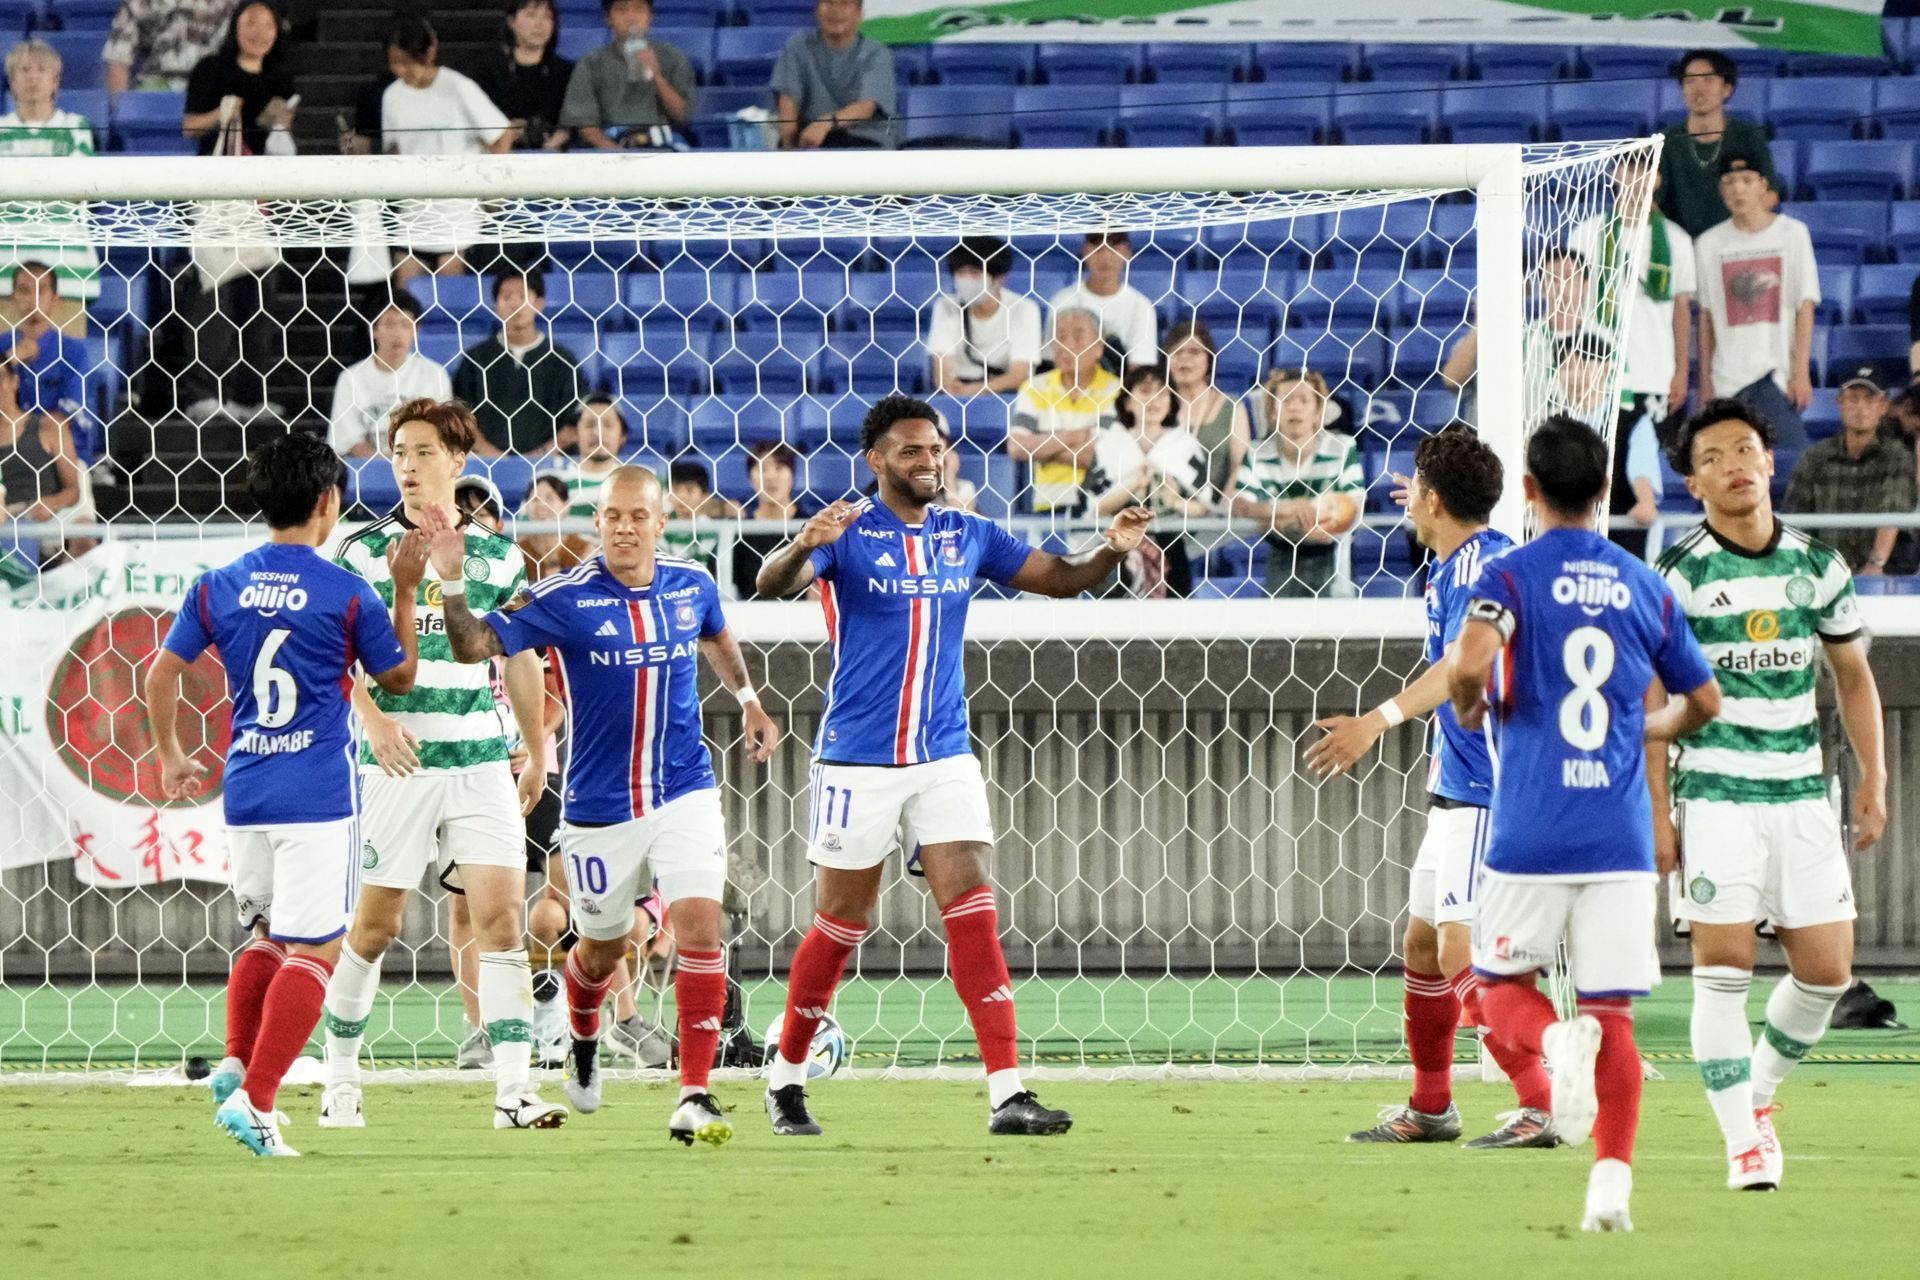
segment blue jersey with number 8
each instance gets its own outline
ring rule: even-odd
[[[1467,618],[1493,624],[1506,640],[1494,670],[1489,726],[1494,766],[1493,829],[1485,865],[1502,874],[1580,879],[1649,875],[1655,870],[1643,743],[1645,694],[1655,674],[1672,694],[1688,693],[1712,679],[1711,669],[1667,584],[1644,563],[1591,531],[1556,528],[1486,564],[1473,590]]]
[[[214,646],[225,668],[232,701],[232,736],[224,778],[224,813],[229,826],[250,827],[336,821],[356,814],[358,775],[350,714],[350,674],[357,663],[376,676],[406,661],[383,602],[368,582],[303,545],[268,543],[200,576],[189,589],[163,647],[189,663]]]

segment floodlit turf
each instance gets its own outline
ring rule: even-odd
[[[551,1133],[493,1132],[484,1086],[373,1086],[366,1097],[372,1127],[360,1132],[315,1129],[316,1089],[283,1094],[300,1160],[258,1161],[215,1130],[204,1090],[25,1086],[0,1090],[0,1202],[6,1245],[0,1272],[10,1278],[369,1276],[731,1276],[868,1278],[983,1277],[1462,1276],[1702,1276],[1757,1269],[1768,1275],[1912,1276],[1914,1206],[1920,1202],[1920,1072],[1910,1067],[1812,1066],[1790,1081],[1780,1131],[1788,1152],[1786,1189],[1774,1196],[1727,1193],[1719,1142],[1697,1084],[1683,1077],[1648,1085],[1630,1237],[1584,1237],[1577,1229],[1590,1150],[1500,1153],[1346,1146],[1340,1139],[1404,1092],[1397,1084],[1050,1082],[1043,1096],[1078,1113],[1076,1130],[1056,1139],[989,1139],[982,1088],[968,1084],[828,1080],[814,1089],[824,1139],[773,1139],[751,1082],[722,1085],[740,1132],[726,1148],[685,1150],[665,1140],[668,1088],[610,1082],[605,1109]],[[1460,1091],[1471,1134],[1507,1102],[1501,1089],[1473,1084]]]

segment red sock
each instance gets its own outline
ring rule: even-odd
[[[1615,1159],[1631,1163],[1639,1118],[1643,1084],[1642,1067],[1634,1037],[1632,1002],[1624,997],[1580,1000],[1581,1012],[1595,1016],[1602,1026],[1602,1040],[1596,1064],[1595,1083],[1599,1109],[1593,1132],[1596,1160]]]
[[[612,982],[612,974],[596,982],[587,978],[579,963],[576,951],[569,950],[565,973],[565,981],[571,1031],[574,1038],[591,1040],[598,1037],[601,1010]]]
[[[680,1077],[683,1088],[706,1089],[717,1052],[726,1000],[726,963],[723,951],[699,952],[682,949],[679,953],[675,988],[680,1042]]]
[[[1459,1019],[1459,1005],[1452,987],[1441,974],[1405,970],[1404,1029],[1414,1067],[1414,1090],[1409,1104],[1414,1110],[1431,1115],[1444,1113],[1451,1102],[1451,1076],[1454,1038]]]
[[[816,912],[814,923],[795,952],[790,968],[788,995],[779,1044],[780,1056],[789,1063],[803,1063],[808,1059],[814,1034],[829,1006],[848,961],[868,932],[867,926],[854,924]]]
[[[1543,1111],[1550,1110],[1551,1097],[1550,1082],[1539,1054],[1527,1054],[1490,1035],[1485,1038],[1487,1049],[1512,1082],[1520,1107]],[[1487,1028],[1481,995],[1483,980],[1469,968],[1456,978],[1454,988],[1463,1005],[1463,1017],[1471,1016],[1471,1026]]]
[[[1016,1014],[1010,980],[998,932],[997,913],[992,887],[984,885],[957,898],[942,911],[949,942],[949,966],[954,986],[969,1012],[987,1073],[1018,1068]]]
[[[1515,1053],[1540,1058],[1543,1032],[1558,1018],[1551,1001],[1528,981],[1513,979],[1488,979],[1482,974],[1481,1007],[1488,1021],[1490,1042],[1497,1046],[1510,1047]]]
[[[260,1026],[242,1084],[254,1106],[261,1111],[272,1111],[280,1082],[309,1039],[319,1021],[332,968],[328,962],[308,953],[290,956],[279,968],[266,991]]]
[[[245,1062],[250,1058],[260,1028],[263,1006],[270,983],[287,956],[285,946],[269,939],[255,938],[244,946],[233,959],[227,991],[227,1029],[226,1056]]]

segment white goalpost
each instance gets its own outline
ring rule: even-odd
[[[771,446],[789,446],[802,507],[857,491],[863,407],[892,389],[929,397],[947,421],[980,510],[1038,544],[1071,549],[1103,520],[1069,504],[1054,506],[1004,445],[1021,407],[1011,395],[948,396],[930,381],[926,318],[957,240],[989,236],[1011,247],[1010,289],[1041,301],[1073,282],[1088,232],[1129,234],[1128,282],[1152,303],[1160,333],[1197,318],[1210,336],[1209,383],[1245,411],[1249,446],[1275,430],[1261,382],[1273,369],[1313,369],[1329,384],[1328,432],[1351,443],[1359,520],[1329,543],[1339,567],[1316,595],[1267,596],[1306,551],[1220,505],[1161,512],[1162,566],[1097,600],[979,599],[969,627],[969,702],[998,832],[994,867],[1026,1054],[1037,1074],[1367,1075],[1401,1070],[1398,941],[1425,802],[1424,730],[1391,732],[1351,776],[1320,783],[1298,763],[1318,717],[1371,707],[1418,671],[1425,628],[1417,554],[1388,494],[1422,436],[1462,419],[1495,447],[1509,478],[1494,524],[1519,536],[1525,426],[1550,411],[1574,410],[1612,438],[1636,237],[1583,264],[1575,300],[1541,267],[1582,223],[1614,214],[1616,165],[1659,157],[1653,139],[1604,144],[805,154],[24,160],[0,168],[0,276],[37,246],[84,243],[99,252],[103,290],[87,315],[62,321],[81,396],[61,412],[83,466],[80,500],[50,519],[0,524],[0,1083],[121,1077],[219,1053],[232,922],[217,804],[159,805],[138,680],[191,576],[259,535],[238,495],[245,451],[278,431],[328,431],[338,370],[367,354],[370,322],[398,286],[420,301],[419,351],[448,365],[499,330],[487,284],[503,263],[545,280],[544,329],[577,367],[577,396],[605,395],[627,422],[626,455],[682,476],[693,463],[745,512],[691,508],[668,527],[735,595],[739,559],[788,526],[755,515],[752,479]],[[807,760],[829,662],[817,606],[737,598],[727,612],[786,740],[765,769],[746,761],[731,698],[706,706],[734,849],[733,956],[755,1035],[771,1020],[812,900],[804,848]],[[860,1073],[972,1073],[973,1038],[948,986],[938,916],[905,873],[890,872],[875,927],[836,1006]],[[390,955],[367,1043],[376,1064],[412,1079],[441,1077],[464,1032],[438,886],[427,886]],[[538,473],[578,465],[560,452],[473,460],[499,491],[515,536],[588,531],[585,522],[519,512]],[[480,273],[386,283],[388,256],[453,240]],[[368,519],[398,500],[378,447],[349,458],[349,502]],[[219,669],[196,667],[203,757],[225,744]],[[257,278],[242,315],[205,268],[218,258]],[[1479,347],[1470,378],[1448,377],[1449,359],[1471,332]],[[225,407],[210,417],[184,413],[202,381]],[[572,402],[546,424],[562,447],[572,438]],[[1579,355],[1564,311],[1603,341]],[[258,388],[256,404],[233,403],[237,375]],[[1169,586],[1176,553],[1192,582]]]

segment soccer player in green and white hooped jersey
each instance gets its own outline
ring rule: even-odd
[[[1735,400],[1710,401],[1684,425],[1673,447],[1673,462],[1705,509],[1706,521],[1675,544],[1658,562],[1725,691],[1721,717],[1679,743],[1670,778],[1664,753],[1650,753],[1648,773],[1654,800],[1656,847],[1662,869],[1674,871],[1674,914],[1690,923],[1694,960],[1693,1051],[1726,1141],[1731,1189],[1774,1190],[1780,1182],[1783,1161],[1772,1119],[1774,1093],[1792,1068],[1825,1033],[1835,1003],[1849,985],[1855,915],[1848,863],[1822,762],[1815,702],[1818,650],[1823,649],[1835,679],[1839,711],[1861,773],[1853,798],[1854,848],[1865,851],[1885,829],[1887,780],[1880,699],[1867,658],[1851,577],[1841,556],[1815,539],[1778,523],[1771,506],[1772,436],[1768,422]],[[1790,972],[1767,1000],[1765,1030],[1756,1046],[1745,1013],[1755,953],[1755,923],[1770,920],[1786,952]]]
[[[534,1003],[524,929],[524,819],[544,785],[543,681],[537,655],[530,652],[506,660],[507,696],[530,760],[516,789],[487,668],[455,662],[445,631],[442,584],[423,583],[417,609],[421,656],[414,689],[402,697],[356,690],[354,702],[367,731],[362,756],[362,896],[326,996],[327,1080],[319,1122],[324,1127],[363,1127],[358,1054],[379,982],[379,962],[400,928],[407,899],[428,869],[450,890],[464,893],[480,954],[477,998],[494,1059],[496,1128],[554,1128],[566,1121],[566,1108],[542,1101],[529,1083]],[[403,506],[344,541],[336,561],[364,576],[388,599],[393,587],[383,559],[386,544],[417,526],[430,507],[454,516],[454,486],[479,433],[472,411],[459,400],[416,399],[396,407],[389,419],[389,445]],[[505,536],[466,527],[465,593],[475,609],[504,603],[525,581],[523,556]]]

